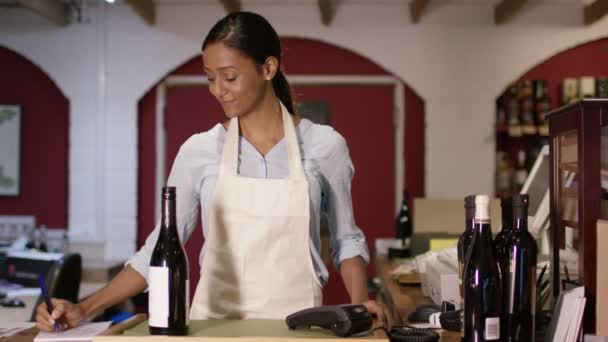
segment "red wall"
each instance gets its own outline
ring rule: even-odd
[[[56,227],[67,228],[68,169],[69,105],[68,100],[50,78],[39,68],[24,57],[8,49],[0,47],[0,74],[2,78],[0,85],[0,104],[17,104],[21,106],[22,118],[21,159],[21,184],[20,195],[16,197],[0,197],[0,215],[36,215],[37,225],[43,224],[51,228]]]
[[[582,44],[552,56],[541,63],[535,66],[524,74],[520,79],[541,80],[547,80],[552,101],[552,106],[555,108],[561,105],[561,88],[563,79],[569,77],[593,76],[598,77],[608,77],[608,38],[604,38],[594,41]]]
[[[352,190],[356,224],[365,232],[371,249],[376,236],[393,236],[394,202],[394,151],[392,121],[393,103],[393,87],[342,86],[338,87],[300,87],[293,89],[298,100],[323,100],[329,103],[331,114],[331,125],[346,138],[355,168]],[[166,123],[167,127],[167,169],[171,166],[180,144],[192,134],[207,130],[224,118],[222,109],[205,87],[181,87],[170,89],[167,93]],[[385,75],[390,74],[363,57],[346,50],[317,41],[297,38],[284,38],[282,42],[284,49],[284,66],[287,74],[322,74],[329,75],[352,74]],[[140,129],[138,235],[138,247],[142,244],[154,225],[154,111],[155,95],[153,87],[139,104]],[[424,102],[407,85],[405,90],[406,104],[406,183],[413,196],[424,196]],[[200,224],[186,246],[190,258],[191,288],[195,288],[199,275],[198,255],[202,241]],[[325,289],[325,303],[331,304],[348,302],[348,296],[336,271],[332,265],[330,283]],[[171,75],[188,74],[202,74],[199,55],[176,69]],[[369,266],[368,273],[373,275],[373,267]]]

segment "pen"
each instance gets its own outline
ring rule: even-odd
[[[52,314],[53,310],[53,306],[50,299],[46,285],[43,275],[39,272],[38,277],[38,278],[43,298],[44,298],[49,314]],[[58,322],[55,320],[54,324],[54,328],[56,332],[59,332],[60,330]]]

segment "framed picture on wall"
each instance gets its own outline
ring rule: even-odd
[[[16,196],[20,195],[20,176],[21,128],[21,107],[17,105],[0,105],[0,196]]]

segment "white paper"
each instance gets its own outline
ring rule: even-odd
[[[579,331],[586,300],[584,296],[584,287],[578,287],[563,293],[562,304],[559,312],[555,312],[558,316],[557,323],[553,337],[553,342],[575,342]]]
[[[0,323],[0,338],[10,336],[15,334],[23,330],[28,329],[34,326],[35,324],[36,323],[28,322],[17,322],[13,323],[7,322],[3,322],[5,323]]]
[[[42,331],[34,338],[34,342],[53,341],[90,341],[95,336],[107,329],[111,325],[111,321],[106,322],[83,323],[74,328],[58,332],[46,332]]]
[[[23,288],[19,289],[9,290],[5,292],[7,298],[20,297],[33,296],[37,296],[41,294],[41,292],[40,288],[35,287],[37,288]]]

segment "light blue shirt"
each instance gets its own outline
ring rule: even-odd
[[[311,256],[316,273],[322,284],[326,284],[329,277],[328,272],[320,256],[320,217],[326,215],[329,225],[333,264],[339,269],[340,262],[345,259],[360,256],[368,263],[369,253],[365,237],[354,221],[351,193],[351,183],[354,171],[345,139],[329,126],[315,124],[305,118],[295,127],[309,189],[310,201],[310,238]],[[168,186],[176,186],[176,207],[178,230],[184,244],[196,226],[199,206],[202,210],[203,234],[207,237],[208,229],[210,203],[218,175],[219,167],[226,131],[220,123],[206,132],[193,135],[181,146],[168,179]],[[264,156],[249,142],[241,136],[239,156],[239,175],[246,177],[261,178],[286,178],[288,174],[288,160],[285,138],[280,141]],[[147,279],[148,269],[152,251],[157,240],[160,224],[159,222],[142,247],[127,263]],[[199,266],[205,254],[204,244],[199,257]]]

